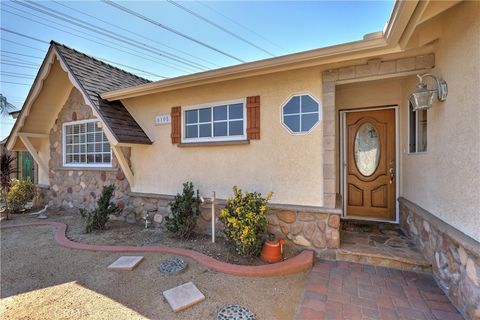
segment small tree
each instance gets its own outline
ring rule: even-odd
[[[2,146],[0,153],[0,201],[5,205],[6,219],[10,218],[9,217],[9,209],[7,205],[7,196],[9,191],[11,187],[11,175],[17,172],[14,167],[14,163],[16,159],[6,148],[5,146]]]
[[[85,232],[89,233],[95,230],[105,230],[105,226],[108,221],[111,214],[118,214],[121,210],[111,200],[115,187],[113,184],[103,187],[101,195],[97,203],[97,207],[91,210],[80,209],[80,214],[85,220]]]
[[[194,185],[190,182],[183,183],[183,190],[182,194],[177,194],[172,202],[168,203],[171,209],[171,216],[165,218],[165,225],[168,231],[172,232],[176,236],[183,239],[191,238],[192,234],[197,222],[198,217],[200,213],[200,201],[199,192],[197,189],[195,197]]]

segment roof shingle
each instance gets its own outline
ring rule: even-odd
[[[106,124],[111,130],[113,134],[120,143],[151,144],[151,141],[140,126],[134,119],[125,107],[120,101],[107,101],[100,98],[101,93],[133,86],[149,83],[151,81],[110,65],[59,43],[52,41],[51,43],[55,48],[65,63],[81,85],[84,92],[98,111]]]

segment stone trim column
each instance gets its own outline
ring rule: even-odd
[[[327,208],[335,208],[336,204],[336,172],[337,170],[335,162],[335,81],[338,80],[338,70],[331,70],[323,73],[322,107],[323,109],[322,119],[323,123],[323,177],[324,199],[323,206]]]

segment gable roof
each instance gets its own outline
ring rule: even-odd
[[[149,83],[150,81],[96,59],[81,52],[75,50],[57,42],[51,40],[51,46],[55,49],[57,53],[79,85],[91,103],[92,107],[97,110],[106,126],[108,127],[119,143],[151,144],[151,141],[140,126],[120,101],[113,101],[109,102],[100,98],[100,94],[104,92],[121,89],[133,86]]]

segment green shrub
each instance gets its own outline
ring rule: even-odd
[[[237,252],[243,256],[255,256],[260,253],[263,238],[268,223],[267,218],[268,209],[267,205],[273,193],[269,193],[266,197],[262,197],[260,193],[254,192],[243,192],[235,186],[233,188],[234,195],[233,199],[227,199],[227,205],[220,211],[220,219],[224,224],[224,232],[227,238],[234,242]]]
[[[172,202],[168,203],[171,209],[171,215],[165,218],[165,225],[167,229],[177,237],[184,239],[191,238],[194,229],[196,225],[198,217],[200,213],[200,199],[198,190],[194,191],[194,185],[190,182],[183,183],[183,190],[182,194],[177,194]]]
[[[35,193],[35,188],[33,183],[29,180],[25,180],[11,179],[11,186],[6,196],[6,200],[8,208],[14,213],[18,212],[24,208],[27,202],[33,200]]]
[[[108,221],[111,214],[116,214],[120,213],[121,209],[116,206],[111,200],[115,187],[113,184],[103,187],[101,195],[97,203],[97,207],[91,210],[80,209],[80,214],[85,220],[85,232],[88,233],[92,232],[94,230],[105,230],[105,226]]]

